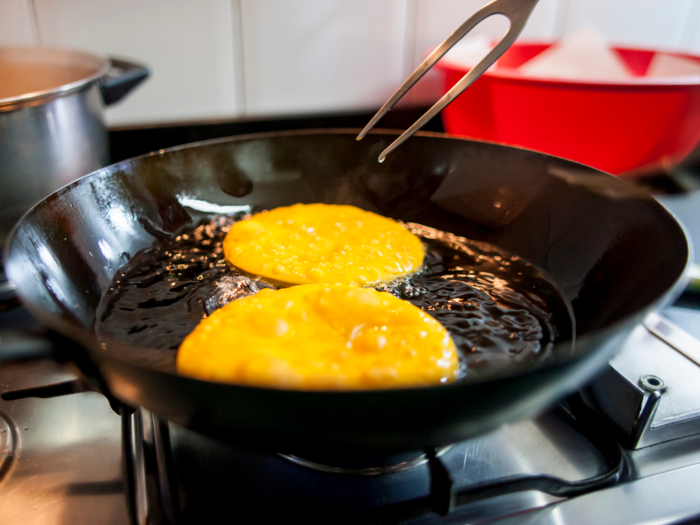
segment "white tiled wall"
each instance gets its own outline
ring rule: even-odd
[[[31,2],[28,0],[0,0],[0,46],[16,46],[31,47],[39,44],[38,35]]]
[[[108,112],[109,121],[113,123],[216,118],[232,117],[240,114],[243,108],[236,106],[236,86],[234,82],[233,3],[228,0],[33,0],[42,45],[75,48],[142,61],[152,67],[152,77],[131,94],[123,103]]]
[[[70,47],[142,61],[152,67],[152,77],[107,113],[108,122],[115,125],[368,109],[378,107],[423,58],[425,51],[438,43],[488,0],[0,0],[0,46],[37,46]],[[583,25],[593,25],[613,42],[641,46],[700,51],[700,0],[540,0],[522,38],[547,40],[561,36]],[[493,17],[474,30],[496,38],[507,29],[506,22]],[[412,97],[413,102],[425,102],[430,92]]]
[[[405,50],[407,1],[401,0],[241,0],[243,56],[246,109],[250,115],[315,112],[337,109],[373,108],[381,98],[387,99],[403,79],[403,58]]]

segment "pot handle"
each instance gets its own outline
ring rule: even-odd
[[[111,64],[111,68],[99,82],[101,92],[105,105],[110,105],[120,100],[130,91],[149,76],[150,72],[148,68],[142,65],[116,58],[110,57]]]

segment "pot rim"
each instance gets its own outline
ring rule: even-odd
[[[7,58],[12,62],[24,62],[40,64],[65,65],[76,64],[87,65],[86,70],[92,65],[94,72],[71,82],[47,89],[25,93],[15,96],[0,99],[0,112],[4,112],[45,103],[49,101],[78,91],[103,77],[111,67],[110,60],[104,57],[76,50],[53,48],[0,48],[0,62]]]

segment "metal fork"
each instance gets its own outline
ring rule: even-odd
[[[526,23],[538,0],[493,0],[474,14],[432,52],[429,56],[413,73],[381,108],[356,138],[360,141],[377,123],[433,65],[472,29],[487,17],[498,14],[506,16],[510,22],[510,26],[506,34],[492,50],[455,85],[426,113],[379,155],[379,162],[383,162],[388,154],[400,145],[417,131],[428,121],[436,115],[468,87],[502,55],[518,37]]]

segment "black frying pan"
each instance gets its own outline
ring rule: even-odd
[[[244,136],[186,146],[125,161],[90,174],[46,198],[22,219],[7,242],[6,271],[25,306],[45,324],[83,345],[74,355],[78,362],[88,357],[113,395],[132,406],[142,406],[174,422],[222,439],[294,453],[370,454],[399,452],[451,443],[482,433],[514,419],[531,416],[586,382],[609,360],[629,331],[651,310],[678,294],[690,251],[683,231],[665,209],[638,188],[596,170],[558,158],[505,146],[426,134],[411,139],[379,165],[376,157],[396,136],[392,134],[372,134],[359,143],[354,140],[357,131],[307,131]],[[250,205],[254,211],[298,202],[349,203],[399,220],[415,222],[499,246],[530,261],[549,274],[572,303],[578,334],[573,352],[570,343],[557,346],[550,362],[533,370],[432,388],[360,392],[299,392],[210,383],[159,371],[157,355],[151,349],[111,346],[105,351],[97,343],[93,330],[98,302],[117,269],[138,251],[204,216],[202,202],[225,206]]]

